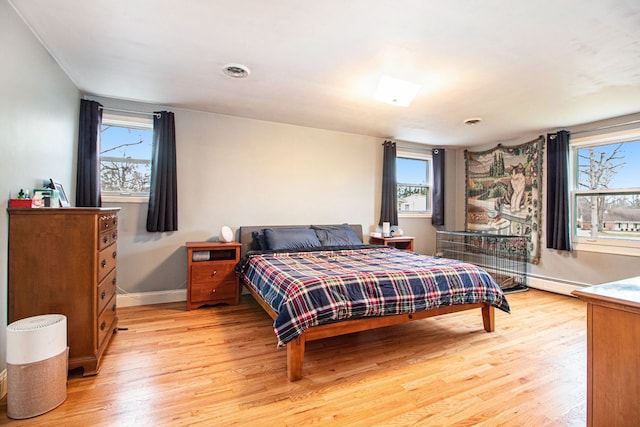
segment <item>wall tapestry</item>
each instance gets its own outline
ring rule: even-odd
[[[493,149],[481,152],[470,152],[465,150],[466,192],[466,231],[495,234],[526,236],[528,244],[528,261],[535,264],[539,262],[542,206],[542,171],[544,137],[540,136],[535,140],[516,146],[505,146],[499,145]]]

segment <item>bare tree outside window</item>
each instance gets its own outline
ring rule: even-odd
[[[579,150],[579,173],[580,175],[578,183],[580,188],[591,190],[609,189],[611,181],[619,169],[623,167],[626,163],[621,161],[624,157],[622,147],[623,144],[619,144],[610,150],[606,150],[601,147],[592,147],[585,149]],[[593,195],[583,201],[589,203],[589,209],[591,213],[591,237],[597,237],[598,233],[603,230],[603,226],[604,214],[606,210],[612,203],[607,201],[607,197],[603,195]],[[588,151],[588,155],[584,154]]]
[[[640,141],[627,141],[606,144],[578,147],[574,150],[577,160],[576,183],[574,198],[576,211],[575,220],[576,237],[622,239],[640,239],[640,170],[636,167],[627,167],[636,164],[640,159]]]
[[[150,185],[150,170],[152,129],[135,126],[114,125],[103,119],[103,125],[101,129],[101,188],[103,192],[122,195],[148,193]]]

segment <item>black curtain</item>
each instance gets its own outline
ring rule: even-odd
[[[78,142],[77,170],[76,185],[76,207],[101,207],[100,173],[100,130],[102,118],[101,104],[95,101],[87,100],[81,100],[80,105]]]
[[[569,184],[568,168],[569,164],[569,143],[570,135],[568,131],[563,130],[553,134],[547,134],[547,209],[546,234],[547,248],[571,251],[572,247],[571,238]]]
[[[149,202],[147,218],[147,232],[160,232],[173,231],[178,230],[177,205],[176,147],[174,113],[164,111],[159,113],[154,113],[152,158],[151,163],[151,176]]]
[[[382,198],[381,205],[381,213],[379,222],[379,226],[388,221],[392,227],[398,225],[397,202],[397,190],[396,167],[396,143],[391,141],[385,141],[383,144],[384,149],[383,154]]]
[[[443,226],[445,222],[444,213],[445,213],[444,204],[444,197],[445,189],[444,191],[445,169],[445,150],[440,148],[441,149],[432,149],[433,178],[432,213],[432,220],[431,218],[432,225],[439,226]]]

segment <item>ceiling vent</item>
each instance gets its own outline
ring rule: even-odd
[[[249,76],[250,72],[249,68],[244,65],[240,64],[231,63],[224,66],[223,71],[226,75],[232,78],[245,78]]]

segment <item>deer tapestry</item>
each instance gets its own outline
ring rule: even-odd
[[[492,234],[526,236],[528,244],[528,261],[535,264],[539,262],[542,206],[542,170],[544,138],[541,136],[535,140],[519,145],[510,147],[499,145],[493,149],[481,152],[465,151],[466,187],[466,230],[470,231]]]

